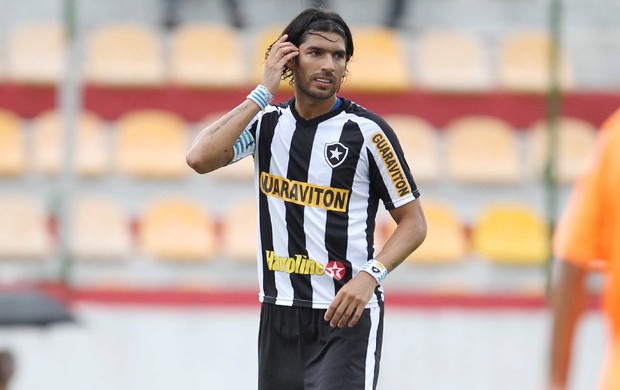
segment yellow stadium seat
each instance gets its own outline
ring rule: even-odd
[[[209,177],[214,178],[221,181],[250,182],[254,179],[254,161],[252,157],[249,156],[233,164],[228,165],[209,173]],[[200,123],[199,125],[200,131],[206,127],[224,115],[226,112],[216,112],[206,116]]]
[[[0,198],[0,210],[2,210],[2,218],[0,218],[0,258],[8,260],[19,259],[42,259],[51,253],[52,243],[48,228],[48,216],[40,201],[25,194],[2,194]]]
[[[168,197],[157,200],[146,207],[139,221],[139,246],[145,254],[156,259],[179,261],[205,261],[211,259],[216,248],[216,242],[214,222],[211,217],[200,204],[190,199],[178,197]]]
[[[116,122],[117,132],[116,165],[120,172],[132,176],[159,179],[185,177],[190,171],[185,159],[188,148],[188,140],[186,127],[182,118],[171,112],[160,110],[136,110],[123,115]]]
[[[521,204],[490,204],[485,207],[478,220],[472,228],[472,241],[473,249],[484,258],[495,263],[522,265],[542,265],[549,256],[548,240],[549,240],[548,228],[544,220],[529,205]]]
[[[85,78],[88,83],[99,85],[125,87],[129,86],[140,87],[158,86],[163,84],[165,68],[160,40],[154,31],[140,25],[128,23],[106,25],[93,32],[86,45]]]
[[[457,262],[465,259],[468,253],[468,245],[465,228],[452,206],[444,202],[430,201],[422,204],[427,224],[427,235],[424,241],[419,248],[412,253],[407,259],[408,262],[419,264],[441,264]],[[396,228],[396,224],[390,217],[384,221],[385,225],[381,227],[384,238],[379,243],[383,245],[389,236]]]
[[[7,41],[7,78],[17,82],[39,84],[56,84],[61,81],[65,71],[66,55],[66,45],[65,34],[61,23],[33,23],[19,27],[9,33]]]
[[[38,115],[33,122],[33,146],[33,169],[38,172],[55,175],[60,173],[63,168],[64,154],[63,121],[60,113],[56,111],[49,111]]]
[[[129,217],[116,202],[104,196],[84,196],[76,200],[73,210],[71,228],[70,248],[76,259],[81,260],[115,260],[122,259],[129,255],[132,245],[132,236]]]
[[[222,256],[229,259],[253,262],[255,262],[257,257],[257,212],[256,201],[253,199],[249,199],[234,204],[225,214],[223,220],[223,235]]]
[[[514,129],[506,122],[498,118],[486,116],[468,116],[451,122],[447,125],[445,134],[446,140],[446,166],[447,174],[451,179],[462,182],[493,184],[510,184],[515,183],[522,178],[522,170],[519,155],[518,144]]]
[[[238,87],[248,84],[248,73],[243,55],[242,39],[239,32],[233,28],[225,25],[202,24],[182,25],[172,33],[171,41],[170,76],[172,82],[180,85],[194,87],[210,87],[221,88]]]
[[[408,61],[406,51],[397,32],[388,28],[374,27],[351,29],[354,37],[354,54],[348,65],[348,73],[342,86],[343,91],[400,92],[408,90],[411,84]]]
[[[110,165],[110,157],[107,149],[107,142],[101,120],[94,113],[82,112],[76,121],[76,128],[74,140],[74,164],[76,172],[83,176],[98,176],[108,172]],[[33,169],[38,172],[50,175],[57,175],[62,171],[65,159],[64,121],[61,112],[54,110],[40,113],[33,121]]]
[[[25,144],[21,120],[17,115],[10,111],[0,109],[0,176],[18,176],[23,174],[26,169],[26,155]]]
[[[550,81],[549,76],[549,65],[551,42],[548,33],[537,31],[522,31],[508,34],[501,40],[497,67],[498,71],[498,84],[501,89],[518,92],[542,93],[548,90]],[[569,60],[569,55],[563,49],[560,53],[559,66],[559,80],[560,88],[564,90],[574,89],[574,76],[572,66]]]
[[[440,177],[439,155],[437,135],[435,130],[431,124],[420,118],[404,114],[388,114],[383,117],[394,130],[398,137],[406,158],[416,182],[430,182],[435,181]]]
[[[491,88],[493,82],[488,55],[481,41],[474,36],[463,33],[450,31],[437,31],[428,33],[417,39],[417,48],[415,59],[417,64],[416,73],[416,85],[424,89],[451,92],[466,92],[487,90]]]
[[[572,182],[584,169],[588,157],[595,143],[596,128],[588,122],[577,118],[561,117],[559,121],[557,130],[558,140],[555,161],[557,179],[560,183],[567,184]],[[542,177],[547,159],[549,134],[547,121],[543,120],[534,124],[528,132],[527,139],[528,163],[536,178]]]

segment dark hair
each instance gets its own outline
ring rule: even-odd
[[[308,8],[295,17],[282,32],[279,37],[287,33],[288,37],[288,41],[299,47],[307,38],[309,32],[327,32],[339,34],[344,40],[345,44],[346,62],[348,63],[353,54],[354,49],[352,35],[348,26],[339,14],[319,8]],[[289,80],[289,84],[293,84],[293,71],[285,65],[282,74],[282,80]],[[267,59],[275,40],[268,48],[265,54],[265,59]]]

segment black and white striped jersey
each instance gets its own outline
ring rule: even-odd
[[[308,121],[300,117],[294,107],[294,99],[282,104],[269,106],[255,117],[244,131],[235,146],[235,162],[245,156],[254,155],[256,194],[258,205],[258,265],[261,302],[292,306],[327,308],[340,288],[358,272],[361,266],[374,256],[374,242],[375,219],[380,200],[389,209],[397,208],[417,198],[419,194],[395,133],[381,117],[344,98],[338,109]],[[367,307],[376,307],[378,300],[383,300],[383,289],[379,286]]]

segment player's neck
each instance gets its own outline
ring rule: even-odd
[[[331,111],[337,101],[337,97],[335,95],[328,99],[317,99],[306,96],[302,94],[296,94],[295,105],[295,109],[299,115],[304,119],[309,120],[325,114]]]

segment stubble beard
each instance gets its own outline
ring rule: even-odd
[[[303,94],[311,98],[319,100],[327,100],[333,97],[338,91],[340,89],[341,81],[336,81],[328,88],[323,89],[319,88],[312,88],[310,84],[314,81],[312,80],[306,82],[296,82],[297,89]],[[299,78],[295,78],[295,80],[299,80]]]

